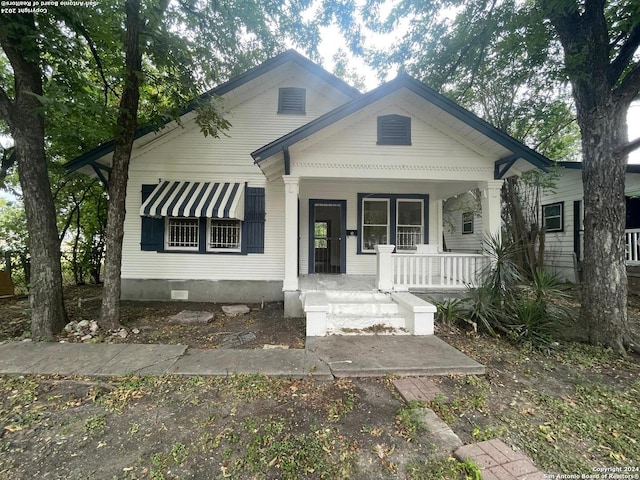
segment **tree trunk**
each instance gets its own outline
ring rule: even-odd
[[[106,254],[104,270],[104,284],[100,324],[103,329],[114,329],[120,327],[121,266],[123,237],[124,233],[125,205],[129,163],[137,124],[137,119],[141,70],[141,54],[139,39],[141,25],[139,0],[129,0],[125,3],[127,32],[126,47],[126,70],[125,85],[120,104],[117,122],[118,134],[115,141],[111,172],[109,179],[109,198],[106,237]]]
[[[33,15],[16,15],[0,35],[0,43],[12,66],[14,78],[14,101],[10,102],[4,91],[0,103],[1,111],[9,126],[14,141],[20,182],[27,222],[31,259],[29,296],[31,309],[31,332],[33,340],[52,340],[54,334],[61,330],[68,320],[64,304],[59,241],[56,220],[56,214],[50,187],[45,152],[44,131],[44,121],[39,111],[41,107],[36,95],[42,96],[42,76],[39,51],[36,43],[37,35]]]
[[[624,237],[626,205],[624,193],[627,156],[612,153],[627,140],[625,113],[627,109],[611,102],[598,108],[578,115],[582,135],[583,159],[584,211],[584,283],[581,315],[590,343],[610,347],[618,353],[624,353],[624,339],[627,329],[627,280]]]

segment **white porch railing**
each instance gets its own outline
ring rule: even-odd
[[[407,290],[411,288],[434,288],[461,289],[478,284],[479,274],[488,261],[487,257],[479,254],[447,253],[393,253],[394,245],[377,245],[376,249],[377,253],[377,287],[381,290]]]
[[[626,229],[625,232],[626,254],[626,262],[629,264],[640,264],[640,229]]]

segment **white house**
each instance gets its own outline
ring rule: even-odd
[[[554,188],[542,192],[540,202],[540,219],[546,230],[545,239],[545,266],[556,273],[564,280],[575,283],[580,283],[581,263],[583,259],[583,201],[582,164],[578,162],[558,162],[558,178]],[[444,231],[445,247],[452,252],[468,252],[481,251],[483,239],[482,234],[482,217],[474,203],[475,196],[468,192],[448,200],[444,210],[444,216],[449,220]],[[640,265],[640,165],[628,165],[625,181],[627,265]]]
[[[580,266],[583,259],[583,201],[582,164],[578,162],[559,162],[561,173],[554,190],[544,192],[541,198],[541,216],[543,224],[546,228],[545,264],[565,279],[576,283],[580,281]],[[640,251],[640,177],[640,165],[628,165],[625,180],[627,264],[638,264]]]
[[[301,314],[301,280],[320,273],[374,279],[383,290],[401,290],[424,283],[441,285],[473,267],[466,258],[447,259],[448,273],[441,271],[445,263],[421,276],[416,274],[442,250],[444,199],[477,188],[481,195],[483,233],[497,233],[500,229],[500,188],[503,176],[550,164],[547,159],[413,78],[404,74],[364,95],[295,52],[289,50],[206,93],[205,97],[219,97],[232,126],[221,139],[202,136],[190,110],[182,117],[182,126],[170,122],[161,131],[139,130],[130,165],[122,267],[123,299],[180,299],[200,301],[238,301],[285,300],[285,314]],[[107,182],[113,144],[109,142],[68,163],[67,169],[97,175]],[[308,313],[315,308],[310,299],[304,306]]]

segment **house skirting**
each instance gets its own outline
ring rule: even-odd
[[[163,301],[178,300],[198,302],[245,303],[254,303],[278,301],[283,301],[282,281],[228,280],[180,280],[158,279],[130,279],[122,278],[122,292],[121,299],[126,300],[148,300]]]

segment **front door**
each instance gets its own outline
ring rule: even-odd
[[[309,273],[346,273],[346,244],[345,240],[346,232],[346,200],[310,200]]]

